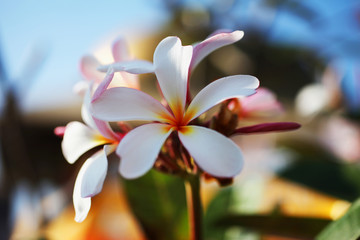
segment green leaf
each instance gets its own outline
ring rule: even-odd
[[[350,201],[354,201],[359,195],[359,189],[356,182],[351,179],[350,178],[348,169],[347,164],[343,164],[335,162],[328,161],[324,161],[309,159],[303,159],[293,163],[292,165],[285,169],[280,173],[278,175],[283,178],[299,183],[326,194],[333,196],[337,198],[344,199]],[[360,173],[358,170],[357,173]],[[351,173],[352,175],[355,173]]]
[[[213,224],[217,219],[225,214],[229,213],[230,210],[229,207],[231,203],[232,199],[232,189],[231,187],[227,187],[222,189],[221,190],[210,203],[205,214],[204,220],[205,232],[205,239],[214,240],[221,240],[225,239],[225,229],[221,228],[214,228]]]
[[[358,165],[342,161],[334,156],[326,149],[316,142],[312,142],[296,140],[289,140],[280,144],[285,147],[294,151],[295,161],[286,168],[281,171],[278,175],[291,181],[297,182],[321,192],[332,196],[353,202],[360,194],[360,186],[359,181],[360,177],[360,168]]]
[[[344,216],[336,221],[333,222],[324,229],[316,238],[316,240],[357,240],[360,235],[360,199],[356,200]]]
[[[311,218],[293,217],[280,215],[276,214],[264,215],[248,215],[243,214],[233,215],[230,214],[225,216],[218,219],[214,224],[217,227],[223,227],[227,228],[236,226],[240,227],[244,227],[252,230],[257,231],[263,234],[268,234],[286,237],[308,238],[312,239],[331,221],[327,219],[315,218]]]
[[[171,239],[175,240],[188,238],[188,232],[187,213],[185,192],[183,179],[177,177],[163,174],[153,170],[141,178],[130,180],[121,179],[122,180],[129,204],[142,227],[147,239],[151,239],[166,240]]]

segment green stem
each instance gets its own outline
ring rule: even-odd
[[[186,195],[187,201],[187,205],[189,218],[190,232],[190,240],[202,240],[203,238],[203,217],[201,200],[200,193],[200,177],[197,175],[188,175],[185,180]]]

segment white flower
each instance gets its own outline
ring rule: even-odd
[[[139,120],[152,121],[152,123],[142,125],[129,132],[121,141],[116,150],[121,159],[119,171],[125,178],[135,178],[141,176],[151,169],[165,141],[172,132],[177,132],[179,139],[198,165],[205,171],[215,176],[222,177],[233,177],[241,171],[243,163],[242,153],[236,144],[222,134],[205,127],[192,125],[190,122],[215,105],[227,99],[252,95],[260,83],[254,76],[238,75],[222,78],[213,82],[199,92],[186,108],[186,100],[188,85],[188,78],[190,65],[195,66],[197,62],[197,57],[201,59],[220,45],[213,45],[205,40],[194,57],[193,56],[193,46],[182,46],[180,40],[176,37],[168,37],[161,41],[155,50],[153,64],[134,64],[127,68],[123,67],[115,70],[128,71],[134,73],[140,73],[151,72],[151,67],[155,73],[163,95],[167,102],[169,109],[150,96],[138,90],[122,87],[108,89],[96,98],[92,104],[94,116],[105,121],[122,121]]]
[[[87,125],[80,122],[71,122],[66,126],[62,143],[62,149],[65,159],[72,164],[81,156],[88,151],[99,146],[104,145],[103,149],[98,151],[85,161],[78,174],[75,184],[73,195],[73,201],[76,215],[74,220],[81,223],[86,217],[90,209],[91,203],[91,197],[97,194],[101,191],[106,174],[108,165],[107,161],[107,157],[111,152],[115,151],[117,145],[120,140],[121,136],[112,131],[108,123],[94,118],[89,114],[90,94],[90,87],[85,96],[82,111],[82,118]]]

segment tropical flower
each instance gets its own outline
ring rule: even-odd
[[[201,90],[187,106],[188,80],[190,66],[195,66],[197,60],[205,56],[215,48],[211,45],[211,41],[199,43],[201,47],[181,46],[181,41],[176,37],[167,37],[159,43],[154,53],[153,64],[132,63],[127,65],[107,66],[107,70],[113,68],[117,70],[135,73],[142,73],[154,71],[163,95],[167,103],[166,107],[149,95],[135,89],[120,87],[108,89],[93,99],[92,112],[94,117],[107,121],[120,121],[143,120],[152,122],[138,127],[127,133],[117,147],[116,152],[121,158],[119,170],[122,175],[127,178],[136,178],[144,174],[151,169],[164,143],[171,133],[175,132],[183,145],[200,168],[214,176],[223,177],[233,177],[241,171],[243,163],[241,151],[235,143],[220,133],[208,128],[194,124],[193,120],[212,107],[227,99],[248,96],[254,94],[259,82],[254,76],[238,75],[218,79]]]
[[[75,162],[86,152],[96,147],[103,146],[103,148],[95,153],[84,162],[79,172],[75,183],[73,195],[73,202],[76,214],[75,221],[82,222],[86,217],[90,209],[91,203],[91,197],[97,194],[101,191],[106,174],[108,165],[106,156],[115,151],[117,145],[122,136],[114,132],[106,122],[93,118],[89,112],[90,100],[90,87],[85,96],[82,111],[82,117],[86,125],[76,121],[68,123],[65,129],[62,144],[62,150],[65,158],[71,165]],[[113,77],[111,75],[106,77]]]
[[[204,41],[197,43],[193,44],[192,56],[191,61],[188,72],[189,76],[200,62],[203,59],[212,52],[222,47],[236,42],[242,39],[244,35],[243,31],[236,30],[236,31],[221,30],[217,30],[206,38]],[[127,61],[125,60],[121,60],[111,64],[99,66],[98,69],[100,71],[105,72],[109,71],[109,68],[112,68],[114,72],[124,71],[135,74],[147,73],[151,73],[155,71],[154,65],[151,62],[143,60],[131,60]]]
[[[104,73],[98,71],[97,68],[102,65],[93,55],[87,55],[82,57],[80,61],[80,71],[83,76],[85,80],[77,83],[74,87],[74,91],[80,95],[84,94],[88,88],[91,83],[95,90],[99,84],[103,82],[105,75]],[[124,62],[129,61],[133,59],[130,54],[125,40],[123,38],[119,38],[114,41],[111,48],[113,60],[116,62]],[[130,74],[122,71],[119,75],[114,76],[114,79],[111,79],[111,83],[110,87],[115,87],[124,86],[134,88],[139,88],[138,80],[136,75]]]

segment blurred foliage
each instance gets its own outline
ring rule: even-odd
[[[225,239],[225,233],[226,235],[225,229],[214,228],[214,222],[218,220],[221,217],[225,215],[230,213],[230,208],[232,191],[231,187],[225,187],[227,188],[223,188],[211,202],[209,205],[205,214],[204,222],[205,228],[205,238],[210,240],[212,239],[216,239],[221,240]]]
[[[121,179],[130,205],[141,226],[148,239],[156,239],[161,240],[174,239],[186,239],[188,236],[187,211],[186,205],[185,192],[183,179],[173,176],[167,175],[151,170],[149,173],[142,177],[132,180]]]
[[[216,222],[216,227],[229,227],[236,226],[245,227],[249,229],[258,231],[262,234],[280,236],[284,237],[303,238],[313,239],[331,220],[317,218],[295,217],[284,216],[275,214],[263,215],[236,215],[232,214],[221,218]]]
[[[311,188],[335,197],[348,200],[353,202],[360,194],[360,187],[359,183],[360,173],[360,166],[355,163],[350,163],[342,162],[325,149],[319,144],[315,142],[310,142],[304,139],[292,139],[285,142],[280,142],[281,145],[290,149],[296,153],[292,164],[277,174],[286,179],[303,184]]]
[[[344,216],[338,220],[332,223],[325,229],[315,238],[318,240],[354,240],[359,239],[360,233],[360,198],[353,203],[353,204]]]

